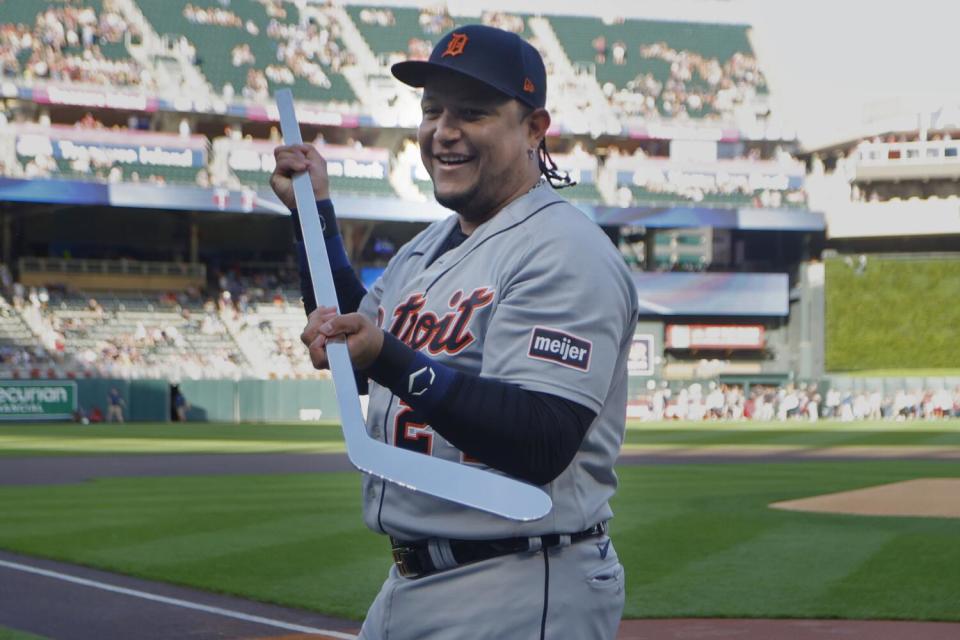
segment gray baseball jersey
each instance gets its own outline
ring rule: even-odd
[[[608,501],[618,484],[613,468],[624,435],[627,386],[626,363],[637,317],[637,295],[627,269],[616,248],[595,224],[543,182],[482,225],[458,247],[429,262],[459,219],[456,215],[433,224],[401,248],[363,300],[359,310],[407,344],[456,369],[570,399],[598,413],[570,466],[545,488],[553,499],[553,511],[538,521],[521,524],[364,476],[364,517],[369,528],[406,540],[429,538],[485,539],[578,532],[612,516]],[[369,435],[392,444],[462,463],[479,465],[447,442],[388,389],[371,382],[367,421]]]

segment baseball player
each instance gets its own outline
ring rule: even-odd
[[[360,638],[402,640],[571,638],[578,640],[615,638],[624,602],[624,573],[608,534],[609,504],[617,482],[613,466],[623,438],[627,386],[626,365],[637,317],[637,295],[621,256],[599,228],[553,190],[563,182],[543,143],[551,120],[545,108],[546,74],[538,51],[513,33],[473,24],[444,35],[427,61],[404,61],[391,68],[398,80],[423,89],[419,144],[438,202],[457,214],[433,224],[400,249],[377,282],[366,292],[350,267],[337,228],[323,159],[311,145],[278,147],[272,187],[293,211],[292,174],[307,170],[311,176],[342,312],[316,306],[302,254],[301,283],[309,319],[302,336],[316,368],[327,367],[326,342],[345,338],[357,376],[369,387],[368,434],[395,446],[508,475],[542,486],[553,499],[553,510],[539,521],[515,522],[364,476],[364,519],[371,529],[390,537],[395,561],[364,622]]]

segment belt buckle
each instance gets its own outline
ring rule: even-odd
[[[392,550],[393,560],[401,577],[408,578],[418,577],[422,572],[415,550],[411,548],[398,545],[393,545]]]

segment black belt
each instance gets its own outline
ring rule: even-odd
[[[531,550],[530,538],[524,537],[477,541],[449,539],[449,544],[456,566],[472,563],[504,555]],[[429,541],[425,540],[409,542],[399,541],[391,537],[393,558],[400,575],[407,578],[419,578],[440,570],[434,563],[429,550]],[[607,532],[606,522],[602,522],[583,531],[569,535],[571,544],[587,538],[603,535]],[[540,540],[542,549],[558,546],[561,542],[561,533],[532,537]]]

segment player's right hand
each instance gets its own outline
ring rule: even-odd
[[[270,178],[271,187],[282,203],[290,209],[296,209],[292,178],[295,173],[307,171],[311,180],[315,199],[319,201],[330,198],[329,179],[325,160],[313,145],[307,144],[299,145],[284,145],[276,147],[274,151],[276,166]]]
[[[308,322],[300,337],[301,341],[309,350],[317,339],[321,337],[320,327],[338,315],[336,307],[318,306],[308,317]],[[324,369],[329,368],[329,363],[323,358],[318,359],[311,351],[311,359],[316,369]],[[322,338],[320,346],[325,342]],[[325,356],[325,352],[321,355]]]
[[[370,367],[379,355],[383,345],[383,331],[366,317],[358,313],[351,313],[344,315],[338,315],[334,307],[318,307],[308,318],[308,323],[301,336],[301,340],[308,348],[312,363],[316,369],[329,369],[329,362],[326,350],[327,344],[332,341],[341,340],[346,342],[351,361],[355,369],[363,370]]]

